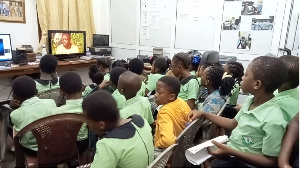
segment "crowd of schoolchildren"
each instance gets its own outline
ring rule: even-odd
[[[240,62],[229,62],[223,66],[218,63],[205,62],[200,64],[200,59],[191,57],[186,53],[177,53],[170,59],[152,57],[151,62],[152,66],[150,75],[145,75],[143,61],[136,58],[127,63],[123,61],[116,61],[110,69],[111,61],[106,58],[98,59],[97,64],[90,66],[88,75],[93,83],[84,87],[80,76],[75,72],[67,72],[58,77],[56,72],[57,64],[56,58],[51,55],[43,56],[40,62],[40,79],[34,79],[28,76],[21,76],[15,79],[12,84],[13,96],[11,104],[15,109],[10,115],[16,133],[32,122],[51,115],[63,113],[82,113],[86,119],[78,134],[77,141],[79,155],[87,150],[89,146],[89,131],[95,133],[99,138],[96,145],[96,152],[91,167],[100,168],[108,167],[141,168],[147,167],[159,154],[174,143],[178,135],[193,121],[199,118],[203,118],[208,120],[231,133],[228,144],[223,144],[212,141],[218,148],[214,151],[209,151],[213,156],[208,165],[212,167],[242,167],[236,160],[258,167],[297,167],[299,155],[291,157],[291,151],[297,149],[299,134],[299,88],[299,58],[289,55],[278,57],[261,56],[254,59],[245,70]],[[54,101],[49,99],[39,99],[36,95],[42,92],[60,87],[60,93],[66,100],[65,106],[57,107]],[[36,156],[38,148],[36,141],[32,133],[28,133],[21,141],[25,154]],[[240,91],[249,95],[242,105],[236,105]],[[147,97],[154,95],[155,101],[158,106],[154,113]],[[227,109],[220,115],[218,113],[225,104]]]

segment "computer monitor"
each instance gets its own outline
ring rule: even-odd
[[[12,50],[11,43],[10,34],[0,34],[0,61],[11,61],[12,59]]]
[[[72,31],[52,30],[48,30],[49,49],[49,53],[55,55],[53,56],[62,57],[78,57],[86,54],[86,32],[84,31]]]
[[[105,46],[105,47],[109,46],[109,35],[97,34],[93,34],[93,45],[94,47],[101,46]]]

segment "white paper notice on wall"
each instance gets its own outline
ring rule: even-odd
[[[153,29],[158,29],[159,27],[159,14],[157,13],[153,13],[152,15],[151,13],[150,20],[150,28]]]
[[[141,39],[149,39],[149,34],[150,34],[149,30],[149,26],[141,26],[140,35],[141,33],[140,37],[141,35]]]
[[[165,18],[166,19],[171,18],[171,0],[161,0],[160,5],[161,9],[160,10],[160,16],[161,18]]]

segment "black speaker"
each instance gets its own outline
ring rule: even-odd
[[[26,51],[27,50],[23,49],[18,48],[20,49],[17,48],[15,56],[14,54],[12,59],[14,64],[27,64],[27,60]]]

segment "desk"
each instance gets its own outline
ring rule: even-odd
[[[40,72],[38,63],[37,65],[27,65],[16,67],[0,67],[0,78],[5,77],[17,76],[31,74],[38,73]],[[58,65],[57,69],[60,70],[74,70],[77,68],[88,67],[93,64],[96,64],[96,59],[91,59],[93,60],[77,61],[68,62],[64,61],[58,61]]]

